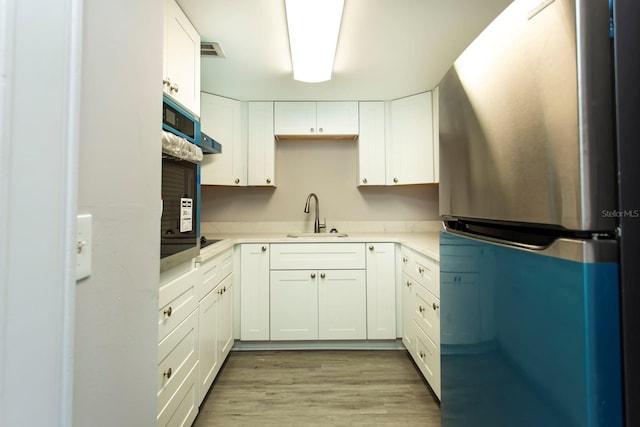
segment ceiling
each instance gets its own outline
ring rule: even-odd
[[[287,32],[284,0],[177,0],[180,5],[200,34],[202,41],[219,42],[226,56],[222,58],[202,57],[201,89],[205,92],[242,100],[389,100],[433,89],[464,48],[509,4],[512,0],[345,0],[342,24],[336,54],[332,80],[320,83],[302,83],[293,80]]]

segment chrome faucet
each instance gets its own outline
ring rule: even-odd
[[[319,220],[319,203],[317,195],[314,193],[310,193],[307,198],[304,210],[305,213],[309,213],[310,203],[312,196],[315,200],[315,216],[314,229],[314,233],[319,233],[321,228],[326,228],[326,221],[321,224]]]

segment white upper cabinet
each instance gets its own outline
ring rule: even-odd
[[[385,151],[385,102],[359,102],[359,109],[358,166],[358,180],[357,185],[365,186],[368,185],[385,185],[385,172],[386,168]]]
[[[432,104],[432,92],[423,93],[395,100],[391,104],[392,124],[391,137],[387,152],[387,185],[426,184],[435,182],[434,169],[433,117]]]
[[[202,106],[201,127],[202,131],[217,141],[222,145],[222,154],[205,155],[201,165],[201,185],[208,185],[247,186],[247,131],[246,104],[239,101],[210,94],[202,93]]]
[[[338,136],[352,136],[357,135],[359,130],[358,119],[358,102],[276,102],[274,120],[275,134],[279,136],[314,136],[318,137],[325,136],[333,137]]]
[[[273,102],[248,102],[248,185],[253,186],[275,186],[275,145],[273,111]]]
[[[200,36],[175,0],[165,0],[164,50],[163,71],[163,91],[198,116],[200,116]]]
[[[439,87],[436,87],[433,91],[433,98],[432,102],[433,110],[433,141],[434,163],[434,182],[439,183]]]

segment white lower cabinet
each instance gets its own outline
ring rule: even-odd
[[[233,276],[232,272],[233,266],[233,249],[229,249],[207,261],[197,264],[202,278],[200,285],[199,318],[199,386],[198,405],[202,402],[228,354],[233,343]]]
[[[269,322],[270,318],[269,300],[270,296],[269,275],[269,264],[270,244],[242,244],[241,248],[240,285],[240,339],[244,341],[268,341],[270,336]]]
[[[157,399],[158,407],[157,426],[190,426],[198,412],[199,400],[199,354],[198,303],[197,294],[201,275],[189,262],[161,274],[166,282],[161,284],[159,291],[158,332],[158,359],[157,372],[158,380]]]
[[[366,310],[366,287],[365,270],[320,270],[319,275],[318,290],[318,337],[322,340],[366,340]]]
[[[233,300],[233,275],[228,275],[218,286],[207,294],[200,302],[199,338],[200,346],[200,389],[199,404],[203,400],[212,384],[233,344],[232,316]]]
[[[396,294],[395,243],[367,243],[366,274],[366,296],[367,318],[367,339],[396,339]]]
[[[271,271],[271,294],[270,301],[271,323],[271,340],[318,340],[318,275],[317,271],[301,270],[292,271],[282,270],[280,271]]]
[[[158,351],[159,359],[157,371],[158,375],[158,390],[157,395],[158,407],[157,426],[190,426],[197,414],[199,404],[198,371],[199,346],[198,339],[198,310],[196,309],[158,344]]]
[[[270,272],[271,283],[270,302],[271,340],[344,340],[367,339],[367,310],[365,260],[364,243],[284,243],[271,245]]]
[[[439,264],[433,260],[407,248],[402,247],[402,295],[403,343],[409,352],[436,395],[439,399],[441,394],[440,371],[440,279]]]

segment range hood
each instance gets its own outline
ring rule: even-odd
[[[219,154],[222,152],[222,148],[221,144],[216,141],[212,138],[204,133],[205,132],[200,132],[201,137],[198,145],[202,150],[203,154]]]

